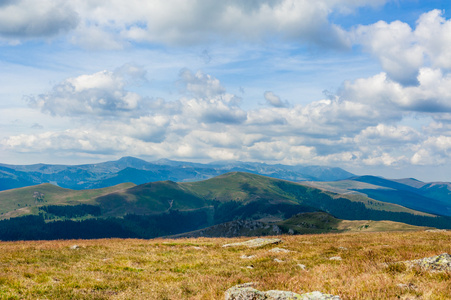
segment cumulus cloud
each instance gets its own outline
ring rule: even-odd
[[[418,143],[421,139],[421,134],[416,130],[410,127],[406,126],[390,126],[383,124],[379,124],[375,126],[368,127],[363,130],[357,135],[355,137],[355,141],[359,144],[384,145],[392,146],[398,144],[414,143]]]
[[[67,79],[53,87],[52,91],[42,95],[25,97],[31,106],[40,109],[44,112],[52,115],[65,116],[97,116],[106,117],[104,116],[138,115],[142,114],[143,100],[139,94],[125,90],[127,76],[136,79],[141,79],[144,74],[135,67],[129,66],[120,68],[114,72],[110,71],[101,71],[93,74],[83,75],[76,77]]]
[[[85,13],[86,20],[95,19],[100,26],[108,27],[112,23],[116,24],[123,37],[130,40],[154,42],[168,44],[191,44],[219,39],[232,41],[236,39],[258,41],[270,36],[276,36],[319,44],[339,46],[346,44],[345,36],[339,27],[329,23],[327,18],[330,12],[337,4],[326,1],[313,2],[305,0],[299,1],[288,0],[242,1],[223,1],[219,2],[210,0],[192,1],[175,0],[171,1],[153,1],[145,4],[141,1],[133,0],[127,2],[126,6],[119,1],[98,1],[94,8],[91,3],[83,2],[81,7]]]
[[[18,39],[33,37],[50,37],[62,32],[72,31],[71,40],[87,48],[116,49],[124,46],[130,41],[174,45],[190,45],[214,41],[223,41],[234,42],[238,40],[257,42],[272,38],[280,38],[297,42],[336,48],[350,47],[349,39],[343,29],[329,21],[329,15],[334,11],[346,14],[353,12],[357,7],[382,5],[389,0],[370,1],[326,0],[311,1],[305,0],[219,1],[209,0],[158,0],[147,2],[132,0],[125,2],[121,0],[100,1],[77,0],[69,2],[48,0],[42,1],[22,0],[18,1],[3,1],[0,7],[0,36]]]
[[[185,69],[180,72],[180,78],[179,82],[183,87],[183,93],[188,95],[180,100],[185,115],[202,122],[211,123],[241,123],[246,120],[247,116],[246,112],[242,110],[239,106],[241,99],[235,95],[227,93],[220,83],[218,79],[199,71],[195,74],[190,71]]]
[[[447,20],[442,16],[443,12],[439,10],[433,10],[420,16],[414,29],[404,22],[396,21],[389,23],[382,21],[369,25],[359,25],[352,33],[354,37],[354,42],[363,46],[369,52],[379,59],[382,67],[392,79],[403,84],[415,84],[419,70],[423,67],[451,69],[451,54],[449,50],[451,46],[451,39],[449,33],[451,29],[451,20]]]
[[[264,97],[266,101],[266,103],[274,107],[285,107],[289,106],[289,105],[288,101],[282,101],[279,96],[278,96],[271,91],[267,91],[264,93]]]
[[[47,37],[51,37],[76,28],[80,20],[79,16],[71,6],[65,1],[41,0],[43,1],[21,0],[16,1],[2,1],[0,5],[0,37],[12,39],[22,39]]]
[[[414,155],[412,156],[411,161],[413,164],[422,165],[435,165],[442,164],[449,160],[451,156],[451,136],[445,136],[441,135],[439,136],[433,136],[426,139],[418,148]]]
[[[397,166],[410,163],[418,164],[439,163],[449,159],[450,151],[449,142],[445,135],[451,128],[443,122],[447,115],[432,108],[438,106],[442,110],[449,107],[449,76],[436,69],[422,68],[418,76],[418,85],[405,87],[389,78],[385,73],[344,83],[335,96],[304,105],[283,103],[275,93],[266,92],[268,105],[246,110],[241,107],[242,98],[228,92],[219,79],[211,75],[186,69],[180,71],[177,83],[181,93],[180,97],[172,101],[154,98],[127,91],[127,85],[136,82],[145,82],[145,70],[127,65],[112,71],[104,71],[70,78],[58,84],[46,94],[30,97],[30,103],[36,108],[53,115],[84,121],[80,128],[65,131],[13,136],[3,139],[0,144],[7,149],[24,152],[39,151],[110,155],[121,154],[152,157],[170,157],[176,159],[200,159],[215,160],[222,159],[253,160],[270,162],[322,164],[351,163],[372,166]],[[420,129],[398,124],[405,117],[413,112],[432,115],[440,114],[442,119],[437,119],[428,126]]]
[[[414,86],[409,86],[405,87],[397,82],[390,79],[384,72],[371,77],[358,79],[353,82],[345,82],[342,88],[338,93],[341,98],[357,103],[366,103],[377,109],[373,112],[385,115],[385,119],[389,116],[398,117],[402,111],[407,111],[428,112],[432,113],[439,112],[451,112],[451,92],[448,87],[451,86],[451,74],[443,74],[441,69],[421,68],[417,77],[418,84]]]

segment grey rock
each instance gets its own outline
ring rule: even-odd
[[[256,257],[256,255],[248,255],[250,256],[246,255],[243,255],[239,258],[246,259],[251,259]]]
[[[225,292],[225,300],[265,300],[266,298],[265,293],[257,290],[251,286],[255,285],[252,283],[247,283],[245,284],[241,284],[233,287],[229,289]]]
[[[251,248],[261,247],[267,245],[273,244],[277,244],[282,242],[282,240],[274,238],[256,238],[258,239],[247,240],[249,241],[235,243],[227,244],[226,244],[221,247],[234,247],[245,246]]]
[[[291,251],[286,249],[275,247],[277,248],[270,249],[269,252],[278,253],[288,253]]]
[[[266,292],[265,293],[266,299],[277,300],[295,300],[302,299],[302,296],[296,293],[291,292],[287,291],[271,290]]]
[[[256,284],[252,283],[248,283],[235,286],[229,289],[225,293],[225,300],[340,300],[340,297],[328,294],[325,294],[318,291],[310,292],[312,293],[298,294],[293,292],[287,291],[272,290],[264,292],[258,290],[253,287]]]
[[[339,256],[333,256],[335,257],[330,257],[329,260],[333,260],[340,261],[343,259]]]
[[[444,253],[437,256],[415,260],[409,261],[407,261],[403,262],[409,266],[409,267],[413,267],[417,266],[427,271],[437,272],[444,271],[451,271],[451,257],[448,253]]]
[[[313,291],[315,292],[305,293],[307,294],[302,294],[300,299],[305,300],[338,300],[342,299],[338,296],[329,294],[325,294],[318,291]]]

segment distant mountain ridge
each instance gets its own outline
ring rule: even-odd
[[[355,175],[340,168],[321,166],[309,166],[270,165],[262,163],[244,162],[216,162],[205,164],[161,159],[153,162],[149,162],[133,157],[124,157],[116,161],[111,161],[94,164],[72,165],[54,165],[50,164],[16,165],[0,164],[0,190],[4,190],[46,183],[51,183],[66,188],[81,190],[108,187],[127,182],[131,182],[135,184],[141,184],[149,182],[169,180],[181,182],[204,180],[229,172],[237,171],[245,172],[293,181],[330,181],[346,179]]]
[[[63,188],[47,183],[35,186],[19,188],[0,192],[0,240],[57,239],[120,237],[139,238],[150,238],[180,234],[206,228],[202,234],[207,235],[229,233],[226,235],[293,234],[329,232],[352,229],[351,223],[340,229],[334,225],[337,221],[327,214],[308,222],[306,213],[324,212],[343,220],[389,220],[413,225],[440,228],[451,228],[451,217],[435,215],[367,197],[359,193],[345,193],[339,194],[312,187],[304,184],[243,172],[231,172],[202,181],[192,182],[157,181],[138,185],[127,183],[102,189],[74,190]],[[363,184],[365,188],[377,186],[348,179],[357,186]],[[409,226],[402,225],[398,230],[408,230]],[[302,218],[291,218],[303,212]],[[366,228],[366,223],[357,226]],[[391,223],[384,228],[391,229]]]
[[[334,192],[347,193],[356,193],[363,194],[373,199],[399,205],[413,209],[438,215],[451,216],[451,183],[441,182],[425,183],[412,178],[392,180],[374,176],[364,175],[366,176],[358,176],[347,179],[330,182],[309,182],[311,186]]]

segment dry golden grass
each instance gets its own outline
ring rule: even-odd
[[[223,299],[224,291],[236,284],[247,282],[257,282],[260,290],[278,289],[302,293],[316,290],[341,296],[342,299],[451,299],[451,273],[430,273],[417,269],[408,269],[402,264],[386,264],[396,262],[434,256],[445,252],[451,253],[451,232],[420,232],[353,233],[294,236],[282,236],[283,244],[256,249],[238,248],[222,248],[223,244],[245,240],[245,238],[223,239],[219,238],[211,239],[205,238],[170,240],[159,239],[151,240],[115,239],[93,240],[5,242],[0,242],[0,299]],[[290,253],[274,253],[267,251],[275,247],[289,249]],[[243,255],[257,255],[249,259],[240,258]],[[302,270],[297,264],[306,264],[307,270]],[[340,256],[342,260],[328,260],[334,256]],[[78,245],[79,249],[70,249],[74,245]],[[275,257],[284,262],[274,262]]]

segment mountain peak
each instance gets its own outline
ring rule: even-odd
[[[126,156],[121,158],[120,159],[116,161],[119,162],[124,163],[139,162],[147,162],[143,160],[135,157],[130,156]]]

